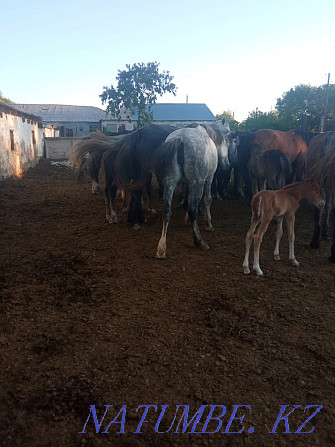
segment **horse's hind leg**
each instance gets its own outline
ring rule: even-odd
[[[332,208],[332,202],[331,204],[332,195],[328,190],[326,193],[325,207],[323,213],[323,217],[321,234],[322,238],[326,239],[330,239],[329,232],[329,226],[330,216]]]
[[[244,273],[246,274],[250,274],[249,263],[249,257],[250,249],[252,242],[254,239],[254,232],[257,225],[259,221],[252,218],[250,227],[248,232],[246,236],[245,245],[246,247],[244,260],[243,265]]]
[[[254,237],[254,257],[253,268],[258,276],[263,275],[263,272],[260,267],[259,261],[259,257],[260,247],[263,237],[263,236],[267,229],[271,220],[272,219],[266,219],[264,216],[261,222],[260,226]]]
[[[110,160],[104,158],[103,162],[104,166],[105,176],[105,186],[104,193],[106,212],[106,218],[109,223],[117,223],[118,221],[116,213],[112,205],[116,195],[117,187],[114,183],[113,169]]]
[[[112,204],[115,198],[117,190],[117,186],[114,184],[106,184],[104,192],[105,198],[106,214],[106,218],[109,223],[117,223],[118,219],[115,211],[113,208]]]
[[[323,212],[323,210],[315,206],[314,211],[314,232],[312,240],[310,243],[310,247],[315,249],[319,249],[320,248],[321,238],[321,224]]]
[[[210,179],[206,181],[204,189],[204,194],[205,214],[206,230],[209,231],[214,231],[213,225],[212,225],[211,221],[211,217],[210,208],[212,201],[211,189],[212,179]]]
[[[192,228],[194,240],[195,245],[200,248],[205,249],[209,249],[208,245],[202,237],[199,229],[197,220],[198,214],[198,205],[201,200],[203,192],[203,185],[193,185],[190,189],[189,200],[188,213]]]
[[[298,266],[299,266],[299,262],[296,260],[294,251],[294,247],[295,235],[294,230],[295,216],[294,214],[286,217],[287,223],[288,236],[289,244],[289,259],[293,265]]]
[[[276,241],[275,249],[273,254],[274,256],[274,260],[280,260],[279,251],[280,240],[281,240],[283,234],[282,225],[283,221],[283,217],[278,217],[277,222]]]
[[[166,250],[167,244],[166,242],[167,230],[171,216],[171,204],[175,187],[176,187],[176,183],[172,183],[168,184],[166,182],[163,196],[164,200],[163,223],[161,237],[157,246],[156,257],[158,259],[162,259],[166,258]]]
[[[127,221],[131,224],[132,228],[136,230],[141,228],[139,224],[141,224],[146,221],[145,220],[142,207],[142,189],[138,190],[136,190],[132,192],[130,202],[128,214]]]
[[[145,186],[147,195],[148,202],[147,211],[151,213],[152,214],[156,214],[156,212],[152,205],[152,174],[150,173],[148,177],[148,179]]]

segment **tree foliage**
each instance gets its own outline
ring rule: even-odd
[[[0,102],[7,104],[13,104],[13,101],[9,100],[11,99],[6,98],[3,96],[1,90],[0,92]]]
[[[281,130],[282,127],[277,112],[273,111],[267,112],[263,112],[257,109],[249,113],[247,119],[241,122],[239,126],[239,130],[246,131],[256,130],[261,129],[274,129]]]
[[[320,131],[320,121],[321,117],[325,112],[325,107],[327,90],[326,86],[319,86],[319,87],[301,84],[284,93],[281,98],[277,99],[276,109],[283,130],[296,129],[300,129],[310,131]],[[327,131],[335,128],[335,86],[329,86],[327,114],[324,130]]]
[[[136,63],[131,66],[127,63],[126,70],[118,71],[117,82],[117,86],[104,87],[102,95],[99,95],[103,104],[107,104],[106,112],[116,116],[120,121],[122,114],[122,110],[127,110],[127,119],[131,122],[131,115],[137,113],[137,127],[142,127],[150,123],[153,119],[153,115],[151,111],[151,105],[156,103],[157,96],[161,96],[165,93],[171,93],[176,96],[177,86],[172,82],[173,78],[168,71],[158,72],[159,63],[155,62],[150,62],[146,64],[142,63]]]

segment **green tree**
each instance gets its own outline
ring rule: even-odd
[[[279,119],[284,130],[295,129],[301,129],[309,131],[320,131],[320,120],[325,111],[326,96],[327,92],[326,86],[319,86],[319,87],[301,84],[284,93],[281,98],[277,99],[276,109],[278,112]],[[330,85],[328,93],[328,104],[324,130],[331,130],[335,128],[335,86]]]
[[[117,86],[104,87],[102,95],[99,95],[103,104],[107,104],[106,112],[116,116],[120,121],[122,110],[126,109],[128,111],[127,118],[131,122],[131,115],[137,112],[137,128],[150,124],[153,119],[153,115],[151,111],[151,105],[156,103],[157,97],[162,95],[168,92],[176,95],[177,87],[172,82],[173,78],[168,71],[158,72],[159,63],[155,62],[150,62],[146,64],[142,63],[136,63],[131,66],[126,64],[126,70],[118,71],[117,82]]]
[[[224,119],[229,122],[229,123],[231,130],[238,130],[239,126],[239,122],[238,121],[234,119],[234,113],[229,110],[228,111],[224,111],[220,114],[217,114],[215,115],[217,120],[221,120]]]
[[[0,92],[0,102],[8,104],[13,104],[13,101],[9,100],[11,99],[6,98],[3,96],[1,90]]]
[[[241,122],[239,126],[239,130],[245,131],[263,129],[273,129],[282,130],[282,126],[278,116],[278,113],[274,111],[264,112],[260,111],[256,108],[257,109],[249,113],[247,119]]]

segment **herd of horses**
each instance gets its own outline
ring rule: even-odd
[[[279,243],[282,233],[282,223],[284,216],[288,222],[289,244],[289,257],[293,264],[298,265],[294,255],[294,217],[301,198],[308,198],[315,206],[315,229],[311,247],[318,248],[322,237],[329,238],[329,223],[331,211],[335,206],[335,131],[316,134],[293,131],[286,132],[268,129],[251,132],[232,132],[225,119],[208,124],[198,123],[179,128],[171,125],[153,124],[125,134],[116,134],[108,137],[96,131],[75,145],[71,151],[70,162],[79,172],[80,177],[87,172],[92,180],[92,192],[99,190],[99,172],[102,165],[104,169],[106,217],[111,224],[119,221],[113,205],[118,189],[125,191],[127,197],[128,221],[135,230],[145,221],[142,202],[143,193],[145,188],[149,201],[148,208],[152,210],[152,175],[155,174],[159,187],[159,194],[164,199],[163,228],[157,248],[156,257],[161,259],[166,257],[166,236],[171,214],[172,198],[177,186],[181,194],[186,212],[186,220],[191,226],[195,245],[204,249],[210,248],[200,233],[197,218],[201,208],[200,203],[203,198],[206,230],[213,231],[210,208],[213,197],[222,197],[234,171],[234,192],[240,196],[253,196],[251,226],[246,238],[246,253],[243,265],[245,273],[249,273],[248,261],[250,246],[254,240],[254,269],[257,275],[262,274],[259,264],[259,247],[264,233],[273,217],[277,218],[276,246],[273,257],[279,260]],[[335,262],[335,210],[333,216],[333,240],[330,261]]]

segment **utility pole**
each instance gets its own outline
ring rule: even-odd
[[[330,78],[330,73],[328,73],[328,79],[326,89],[326,96],[324,109],[324,113],[321,117],[320,122],[320,132],[322,132],[324,131],[324,127],[325,121],[327,115],[328,103],[329,90]]]

